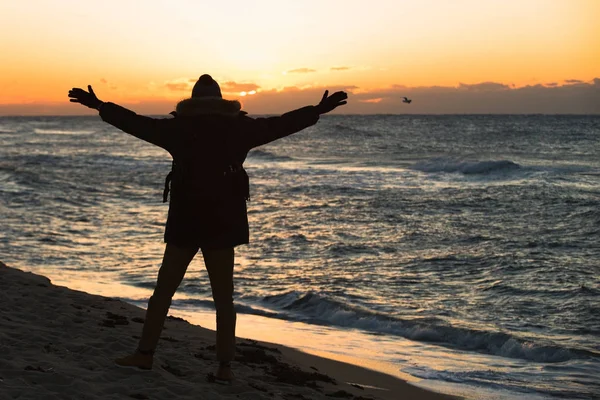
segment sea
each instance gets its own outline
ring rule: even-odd
[[[481,399],[600,399],[600,116],[520,115],[326,115],[313,127],[251,151],[245,163],[251,182],[251,198],[248,205],[252,243],[236,248],[235,301],[239,315],[238,332],[258,320],[255,331],[274,334],[284,344],[288,335],[277,335],[277,326],[296,332],[292,347],[327,351],[385,365],[387,370],[424,387]],[[119,131],[96,116],[74,117],[0,117],[0,258],[7,265],[43,274],[64,285],[113,296],[144,306],[153,288],[164,249],[163,234],[168,204],[162,203],[162,190],[172,162],[168,152]],[[214,316],[210,287],[200,253],[192,264],[173,302],[172,312]]]

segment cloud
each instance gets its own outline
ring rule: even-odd
[[[167,80],[164,84],[169,90],[174,91],[187,91],[191,90],[192,86],[191,83],[196,81],[186,78],[177,78],[179,79],[175,79],[168,81]]]
[[[307,68],[296,68],[298,69],[294,69],[286,71],[286,73],[312,73],[317,71],[315,69]]]
[[[109,86],[108,87],[108,89],[111,90],[116,90],[117,88],[118,87],[114,84],[110,83],[104,78],[100,78],[99,82],[103,85]]]
[[[220,85],[222,91],[226,93],[233,93],[255,91],[261,88],[260,86],[254,83],[240,83],[232,81],[227,81]]]
[[[189,85],[185,83],[166,83],[165,85],[169,90],[176,91],[183,91],[188,89],[189,87]]]
[[[538,84],[521,87],[513,87],[497,82],[485,82],[478,84],[461,84],[454,86],[422,86],[414,87],[398,84],[383,88],[368,90],[352,85],[305,87],[292,86],[281,89],[264,89],[251,96],[242,97],[244,110],[252,116],[268,114],[276,115],[308,105],[317,105],[326,89],[331,93],[342,90],[349,93],[348,104],[338,109],[334,113],[351,114],[593,114],[600,115],[600,78],[596,78],[588,82],[558,85]],[[83,107],[78,107],[66,101],[57,103],[0,104],[0,115],[93,115],[98,113]],[[174,107],[175,101],[171,99],[149,100],[140,99],[138,103],[126,102],[120,104],[141,114],[166,116]],[[222,87],[233,87],[236,91],[243,87],[238,85],[256,85],[252,83],[224,82]],[[406,104],[401,101],[405,95],[414,101],[410,104]],[[170,81],[174,86],[182,82]],[[226,99],[235,97],[225,95]],[[183,83],[189,83],[186,78]]]
[[[477,92],[486,92],[504,90],[510,89],[510,86],[504,84],[492,82],[482,82],[484,83],[472,84],[467,84],[459,83],[458,88],[460,90],[472,91]]]
[[[343,66],[339,67],[331,67],[330,70],[333,71],[345,71],[350,69],[351,68],[346,66]]]
[[[341,86],[314,87],[306,88],[302,88],[295,86],[291,86],[280,89],[263,90],[252,96],[243,98],[243,108],[252,115],[269,114],[280,114],[309,105],[314,105],[318,104],[322,97],[325,90],[329,90],[329,94],[338,91],[346,91],[350,93],[358,87],[351,85]]]
[[[573,84],[584,83],[584,81],[576,79],[569,79],[564,81],[568,84]]]
[[[360,92],[353,95],[349,100],[347,112],[359,112],[434,114],[479,114],[483,113],[500,114],[600,114],[600,77],[589,83],[558,85],[546,85],[538,84],[521,87],[512,87],[498,82],[485,82],[477,84],[460,84],[456,87],[446,86],[407,87],[402,85],[394,85],[388,88]],[[370,99],[383,99],[376,104],[369,104],[372,108],[362,111]],[[403,104],[402,99],[405,95],[414,101],[410,104]]]
[[[302,90],[300,87],[296,86],[287,86],[280,90],[282,92],[297,92]]]
[[[379,103],[384,99],[382,98],[370,98],[372,99],[357,100],[364,103]]]

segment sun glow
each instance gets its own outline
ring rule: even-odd
[[[450,2],[443,0],[373,0],[367,10],[359,0],[305,0],[298,2],[263,0],[249,7],[240,0],[232,0],[225,5],[217,2],[202,3],[186,0],[173,7],[169,3],[149,0],[141,7],[135,2],[105,0],[101,9],[88,2],[65,0],[57,3],[44,0],[29,0],[25,2],[0,2],[0,52],[4,57],[0,65],[0,105],[24,106],[33,103],[64,103],[68,88],[91,84],[105,99],[128,104],[167,101],[188,96],[191,87],[200,74],[209,73],[220,83],[230,82],[224,93],[243,97],[255,94],[257,98],[278,88],[286,88],[282,94],[310,87],[354,87],[353,93],[374,91],[399,85],[410,87],[430,87],[491,82],[518,86],[559,83],[567,80],[589,82],[600,75],[600,26],[596,21],[600,11],[600,0],[509,0],[492,2],[477,0]],[[374,100],[361,104],[367,108],[377,104]],[[95,32],[88,36],[79,32]]]

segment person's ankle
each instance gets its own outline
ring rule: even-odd
[[[154,354],[154,350],[145,350],[139,347],[136,349],[136,353],[146,356],[148,356],[152,357]]]
[[[231,381],[233,378],[233,374],[230,362],[220,362],[218,368],[216,372],[216,377],[219,379],[227,381]]]

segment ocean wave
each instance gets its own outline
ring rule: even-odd
[[[38,134],[57,135],[79,135],[90,134],[94,132],[90,130],[87,131],[83,130],[79,130],[71,131],[73,130],[55,129],[46,129],[34,128],[34,133]]]
[[[332,127],[335,131],[339,131],[345,133],[352,133],[367,134],[371,136],[380,135],[373,132],[368,131],[359,129],[356,128],[342,123],[337,123],[332,125]]]
[[[464,161],[440,158],[430,160],[416,163],[409,168],[423,172],[434,173],[461,173],[467,175],[478,175],[509,172],[516,170],[521,169],[520,165],[509,160],[487,161]]]
[[[14,126],[15,125],[11,126],[7,124],[0,123],[0,134],[9,134],[16,133],[17,131]]]
[[[378,255],[379,253],[377,249],[368,245],[354,244],[334,243],[326,246],[326,250],[331,254],[336,257],[349,256],[354,256],[358,254],[365,254]]]
[[[559,388],[554,388],[548,385],[540,375],[532,371],[524,371],[509,377],[503,371],[491,370],[442,370],[423,366],[411,365],[400,369],[404,372],[418,378],[431,380],[442,381],[489,389],[496,391],[501,391],[507,396],[502,399],[518,399],[541,400],[550,398],[575,399],[589,399],[600,386],[594,382],[592,367],[588,376],[580,378],[578,390],[571,390],[563,386]],[[486,392],[478,394],[477,398],[488,398],[482,395]],[[489,398],[499,398],[491,394]],[[527,381],[527,388],[522,384]]]
[[[256,315],[265,317],[269,318],[284,319],[281,314],[275,312],[262,309],[244,304],[240,304],[239,302],[235,304],[235,310],[237,313],[244,314]],[[195,307],[214,309],[214,301],[208,297],[204,299],[189,299],[173,300],[172,305],[174,307],[180,307],[185,308],[190,306]]]
[[[332,128],[336,130],[345,131],[358,131],[357,129],[345,124],[339,123],[337,123],[332,125]]]
[[[30,165],[58,165],[62,162],[66,161],[70,157],[66,156],[47,154],[34,154],[30,155],[26,155],[22,157],[19,161],[25,166]]]
[[[281,312],[276,315],[269,316],[281,319],[294,320],[323,325],[360,329],[371,333],[401,336],[411,340],[434,343],[448,347],[504,357],[520,359],[543,363],[556,363],[576,359],[600,358],[600,354],[586,350],[564,347],[551,342],[540,342],[530,339],[518,337],[509,333],[478,330],[451,326],[439,318],[417,319],[403,319],[382,314],[364,308],[356,307],[314,292],[303,293],[295,291],[291,291],[281,294],[263,297],[262,302]]]
[[[252,150],[248,155],[249,159],[254,159],[262,161],[281,162],[295,160],[291,157],[278,155],[274,153],[268,151],[262,150],[256,149],[258,150]]]
[[[518,287],[505,283],[501,280],[497,280],[486,285],[476,288],[482,292],[492,292],[494,296],[508,296],[513,297],[517,296],[529,298],[539,298],[562,299],[574,298],[580,296],[595,296],[600,295],[600,291],[593,288],[589,288],[583,285],[578,286],[574,286],[558,289],[546,289],[543,287]]]

